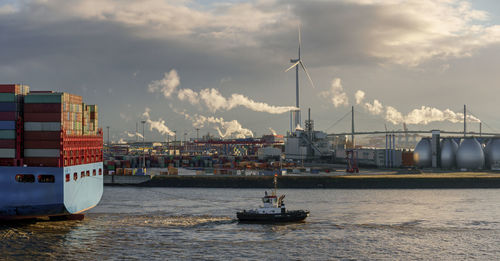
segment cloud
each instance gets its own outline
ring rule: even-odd
[[[163,97],[169,98],[175,90],[180,84],[180,79],[176,70],[174,69],[173,69],[169,72],[164,74],[164,78],[160,80],[156,80],[152,82],[148,85],[148,91],[152,93],[159,91],[165,96]]]
[[[166,134],[170,136],[174,136],[176,134],[168,128],[165,124],[165,121],[161,119],[161,118],[156,121],[151,120],[150,115],[150,110],[151,109],[146,107],[143,116],[146,120],[146,122],[149,126],[150,131],[157,130],[160,134],[164,135]]]
[[[3,4],[5,5],[0,5],[0,15],[6,15],[16,13],[18,11],[13,5],[7,4]]]
[[[378,9],[379,15],[369,30],[375,40],[368,50],[371,55],[393,63],[414,66],[435,58],[464,57],[470,56],[472,52],[481,47],[500,42],[500,29],[498,25],[488,26],[483,22],[489,19],[488,13],[473,9],[470,2],[454,0],[394,0],[390,1],[378,0],[350,0],[351,3],[358,4],[362,7]]]
[[[332,102],[335,108],[339,107],[340,106],[345,106],[349,105],[349,100],[346,93],[344,91],[341,83],[341,79],[339,78],[334,78],[331,83],[331,86],[329,91],[324,91],[319,94],[322,96],[331,99]]]

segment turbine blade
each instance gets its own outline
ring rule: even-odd
[[[314,84],[311,77],[310,76],[306,68],[300,59],[299,62],[301,66],[305,72],[310,82],[312,87],[315,88]]]
[[[297,67],[300,62],[300,60],[298,61],[291,66],[287,69],[284,71],[286,72],[295,67],[296,65]]]

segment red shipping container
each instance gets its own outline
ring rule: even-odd
[[[1,84],[0,87],[0,93],[17,93],[16,90],[16,86],[18,91],[19,87],[14,84]]]
[[[0,121],[13,121],[17,120],[18,116],[18,112],[14,112],[16,111],[12,112],[0,112]]]
[[[51,141],[49,140],[25,140],[24,143],[24,148],[27,149],[59,149],[61,146],[61,142],[58,140]]]
[[[2,148],[15,149],[16,147],[16,140],[12,139],[13,140],[0,140],[0,148]]]
[[[37,167],[41,166],[48,167],[57,167],[59,162],[59,158],[24,158],[23,161],[24,164],[31,167]]]
[[[36,141],[40,140],[59,141],[61,140],[61,132],[59,131],[25,131],[24,134],[24,141],[30,140],[34,140]]]
[[[49,103],[45,104],[33,103],[31,104],[24,104],[24,112],[27,113],[61,113],[62,111],[62,106],[64,106],[60,103]]]
[[[29,113],[25,112],[24,115],[24,121],[27,122],[61,122],[62,118],[62,114],[60,113]]]
[[[16,160],[12,158],[0,158],[0,166],[17,166],[15,165]],[[0,174],[1,176],[1,172]]]

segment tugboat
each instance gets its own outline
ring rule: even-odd
[[[309,211],[305,210],[286,210],[284,201],[285,195],[277,196],[276,192],[277,188],[277,174],[274,177],[274,189],[271,195],[268,195],[267,191],[265,191],[265,195],[262,199],[263,205],[256,209],[246,210],[241,211],[237,213],[237,217],[240,222],[260,222],[264,223],[285,222],[295,222],[302,221],[309,216]]]

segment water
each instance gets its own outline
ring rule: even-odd
[[[461,260],[466,259],[497,260],[500,255],[500,190],[313,190],[299,189],[281,190],[290,209],[309,209],[312,215],[303,223],[281,225],[265,224],[240,224],[235,219],[235,212],[240,209],[256,207],[264,191],[255,189],[132,188],[128,187],[105,187],[103,199],[99,205],[88,213],[84,221],[59,221],[0,225],[0,260],[32,259],[39,260],[273,260],[321,260],[350,259],[373,260],[388,259],[395,260]]]

